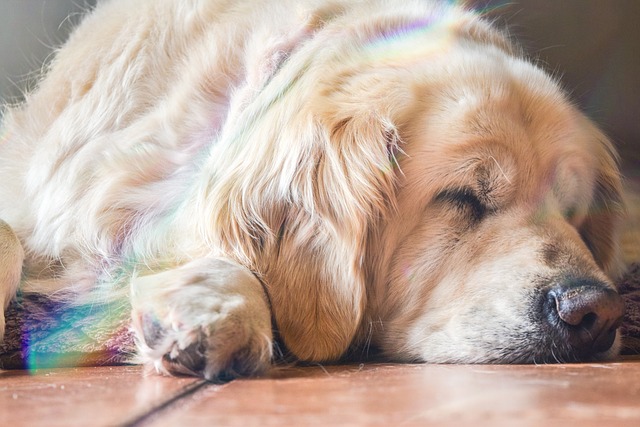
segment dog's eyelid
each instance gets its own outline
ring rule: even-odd
[[[472,209],[474,219],[482,219],[487,213],[491,211],[490,207],[483,203],[476,193],[470,187],[460,187],[458,188],[453,188],[445,189],[437,193],[433,200],[437,202],[444,202],[453,203],[460,206],[470,207]]]
[[[473,190],[469,187],[456,187],[452,188],[448,188],[444,189],[437,193],[434,199],[439,201],[450,200],[467,197],[473,197],[477,198]]]

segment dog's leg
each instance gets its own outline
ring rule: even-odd
[[[134,278],[132,282],[132,293],[133,325],[137,338],[138,350],[145,364],[151,365],[161,372],[196,375],[212,380],[259,374],[270,366],[272,353],[272,340],[271,317],[268,299],[260,282],[249,270],[225,259],[213,258],[203,258],[188,263],[180,267],[152,275]]]
[[[4,221],[0,220],[0,300],[3,310],[0,314],[0,341],[3,339],[5,330],[5,321],[4,312],[11,300],[15,296],[21,277],[22,267],[24,259],[24,251],[17,237],[9,226]]]

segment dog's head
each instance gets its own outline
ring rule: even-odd
[[[372,336],[386,354],[400,359],[439,362],[537,362],[600,359],[616,354],[618,346],[616,333],[625,307],[609,279],[619,272],[615,227],[622,213],[621,186],[612,147],[605,137],[565,99],[555,82],[536,67],[496,50],[493,54],[454,56],[447,64],[456,73],[431,74],[427,83],[414,86],[415,101],[400,121],[397,178],[394,206],[372,238],[372,259],[374,284],[370,299]]]
[[[435,362],[536,362],[599,359],[616,354],[618,347],[617,331],[624,307],[610,280],[619,270],[615,229],[623,211],[620,180],[613,149],[605,136],[569,102],[556,82],[538,67],[518,57],[500,37],[476,22],[457,33],[455,41],[442,49],[443,42],[432,34],[429,42],[395,47],[399,56],[379,60],[371,72],[344,73],[347,77],[328,84],[334,123],[332,130],[335,144],[366,146],[371,156],[387,155],[388,167],[378,167],[374,178],[352,180],[352,192],[360,190],[359,181],[368,183],[362,191],[380,190],[376,197],[361,198],[375,201],[364,249],[367,304],[361,339],[372,340],[391,358]],[[410,48],[422,51],[423,58],[409,66],[397,63]],[[345,156],[349,173],[357,176],[360,158]],[[347,237],[362,239],[356,230]]]

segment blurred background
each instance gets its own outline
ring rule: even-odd
[[[96,0],[0,0],[0,102],[14,102],[19,100],[23,91],[28,89],[36,83],[40,71],[43,65],[49,58],[54,48],[59,47],[66,38],[68,34],[80,20],[83,12],[95,5]]]
[[[585,112],[598,122],[615,143],[619,150],[625,168],[640,174],[640,0],[517,0],[507,1],[485,0],[469,0],[471,4],[501,25],[507,27],[509,31],[529,53],[538,58],[551,72],[560,77],[565,87]]]
[[[530,54],[539,58],[550,71],[559,76],[578,104],[612,137],[621,153],[625,166],[640,170],[640,0],[466,0],[500,25],[508,27],[510,32]],[[18,101],[23,90],[33,87],[39,72],[54,48],[64,41],[67,33],[79,22],[82,11],[93,6],[97,0],[0,0],[0,103]]]

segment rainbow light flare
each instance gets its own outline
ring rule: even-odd
[[[133,342],[128,327],[129,309],[115,304],[91,305],[75,307],[49,306],[46,321],[39,324],[25,320],[22,335],[22,351],[25,368],[34,374],[38,369],[56,367],[71,367],[91,365],[122,363],[128,359],[133,349]]]
[[[64,297],[56,299],[55,295],[51,296],[19,293],[17,297],[18,306],[25,307],[19,311],[21,330],[22,355],[24,367],[33,373],[42,368],[88,366],[127,363],[133,359],[134,345],[133,334],[130,328],[130,314],[131,308],[127,298],[119,298],[80,305],[74,305],[64,302]],[[94,293],[107,295],[109,288],[124,283],[125,276],[123,268],[119,274],[111,283],[99,282]]]

